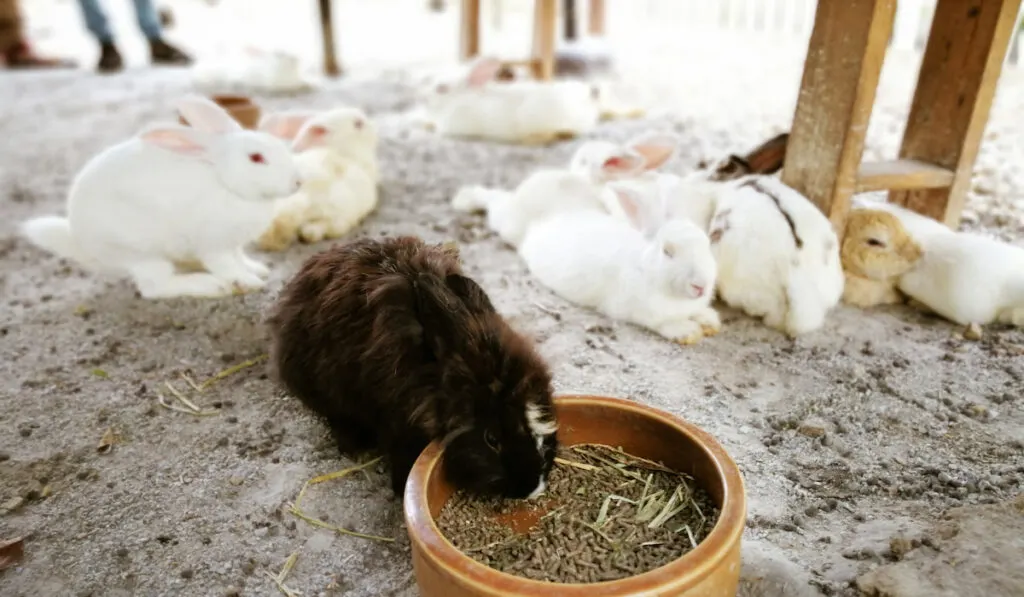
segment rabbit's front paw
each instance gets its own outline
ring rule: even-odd
[[[700,326],[704,337],[710,337],[719,333],[721,329],[721,321],[717,311],[709,307],[696,313],[693,318]]]
[[[704,336],[701,325],[694,321],[690,320],[683,320],[685,321],[674,322],[663,326],[658,330],[660,334],[676,343],[684,345],[692,345],[698,343]]]

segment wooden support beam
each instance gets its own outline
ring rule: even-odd
[[[532,52],[535,63],[534,75],[538,80],[549,81],[554,77],[557,13],[557,5],[556,0],[534,0],[533,48]]]
[[[938,0],[920,71],[900,154],[901,158],[921,160],[950,169],[953,173],[953,182],[946,188],[896,191],[890,194],[890,200],[955,228],[959,225],[961,213],[1004,59],[1014,30],[1021,0]]]
[[[337,55],[336,45],[334,33],[332,13],[332,0],[319,0],[318,3],[322,32],[322,39],[323,65],[326,76],[335,77],[341,74],[341,67]]]
[[[588,33],[592,36],[601,36],[605,35],[605,23],[606,17],[605,4],[604,0],[590,0],[588,14]]]
[[[567,41],[573,41],[577,39],[577,23],[576,0],[563,0],[562,6],[563,18],[563,38]]]
[[[481,4],[480,0],[462,0],[460,11],[460,56],[463,61],[476,57],[480,52],[480,38]]]
[[[851,197],[856,189],[865,136],[873,105],[880,73],[895,14],[896,0],[820,0],[817,7],[782,175],[784,181],[807,196],[826,214],[840,233],[844,228]]]
[[[952,170],[938,166],[915,160],[903,159],[883,162],[865,163],[860,166],[855,192],[858,193],[891,190],[924,189],[936,189],[947,188],[952,184],[954,177]]]

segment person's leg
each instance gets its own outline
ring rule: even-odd
[[[105,73],[118,71],[123,68],[123,60],[114,43],[113,34],[110,28],[109,22],[99,0],[78,0],[87,28],[100,45],[101,54],[97,69]]]
[[[60,59],[42,57],[33,52],[24,36],[24,32],[18,0],[0,0],[0,64],[7,69],[22,68],[72,68],[76,66],[74,62]]]
[[[153,0],[133,0],[138,24],[140,29],[149,41],[152,63],[159,64],[187,65],[193,62],[191,58],[179,49],[163,40],[161,23],[159,12],[156,8]]]
[[[104,12],[99,0],[79,0],[79,4],[87,28],[96,40],[101,44],[113,43],[113,34],[110,28],[108,20]]]

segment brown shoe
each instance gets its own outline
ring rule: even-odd
[[[150,40],[150,46],[151,60],[153,64],[166,65],[188,66],[193,62],[191,57],[174,46],[159,38]]]
[[[76,68],[77,64],[73,61],[58,58],[44,57],[38,55],[34,53],[27,43],[20,42],[2,54],[4,66],[9,69],[45,69]]]
[[[100,73],[111,73],[119,71],[123,69],[123,59],[115,45],[111,42],[103,42],[101,45],[101,54],[97,69]]]

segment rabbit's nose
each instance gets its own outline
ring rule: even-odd
[[[705,292],[705,287],[701,285],[691,284],[691,288],[695,294],[698,298],[703,296]]]

